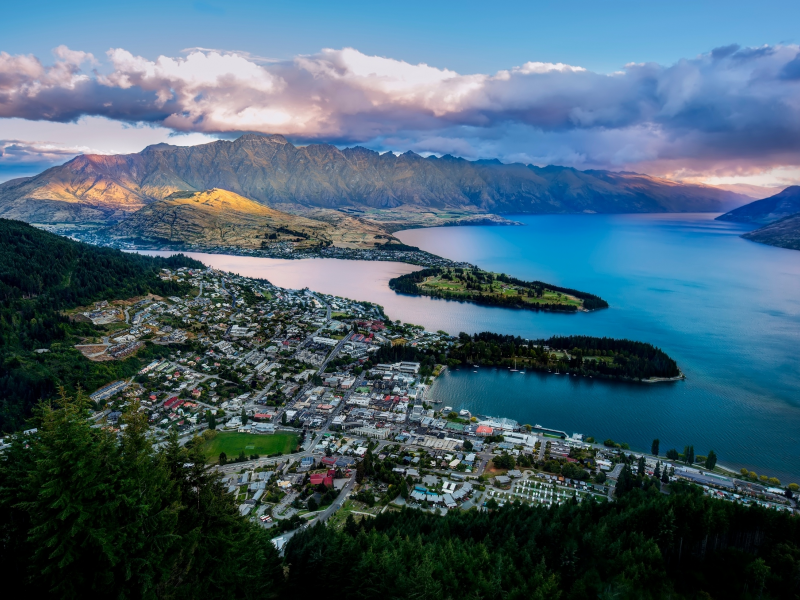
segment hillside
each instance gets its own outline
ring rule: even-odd
[[[0,383],[0,431],[19,427],[39,398],[51,397],[60,384],[73,391],[77,386],[96,388],[120,376],[131,376],[140,368],[145,352],[126,360],[113,363],[91,363],[72,347],[77,336],[93,335],[97,331],[94,325],[72,321],[62,312],[97,300],[129,298],[149,293],[167,296],[186,292],[188,288],[171,281],[163,281],[156,276],[162,268],[191,267],[200,268],[203,264],[180,255],[168,258],[156,258],[83,244],[40,230],[21,222],[0,219]],[[34,353],[35,349],[49,349],[47,353]]]
[[[291,242],[298,248],[330,245],[368,247],[383,244],[393,239],[378,226],[354,218],[342,217],[336,224],[302,217],[275,210],[234,193],[219,188],[198,192],[177,192],[143,207],[107,231],[113,237],[175,243],[185,243],[203,247],[235,246],[246,249],[258,249],[274,243]]]
[[[800,250],[800,211],[799,213],[769,224],[754,231],[746,233],[741,237],[760,243],[790,249]]]
[[[617,213],[723,211],[748,201],[748,197],[707,186],[682,184],[645,175],[602,171],[579,171],[572,168],[501,163],[495,160],[470,161],[450,156],[424,158],[410,151],[398,156],[390,152],[382,154],[360,147],[342,149],[323,143],[297,148],[282,136],[247,134],[234,141],[219,141],[185,148],[160,143],[135,154],[107,156],[83,155],[34,177],[16,179],[0,185],[0,216],[32,222],[113,222],[177,191],[200,191],[215,188],[227,190],[277,209],[320,208],[394,209],[401,207],[435,210],[457,209],[469,213],[567,213],[584,212]]]
[[[790,186],[779,193],[767,198],[750,203],[717,217],[717,220],[747,223],[762,224],[769,224],[800,212],[800,186]]]

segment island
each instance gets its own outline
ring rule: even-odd
[[[485,271],[476,267],[435,267],[425,269],[390,279],[389,287],[396,292],[404,294],[421,295],[450,300],[464,301],[482,305],[561,312],[591,311],[608,307],[608,302],[595,295],[538,281],[524,281],[504,274]]]

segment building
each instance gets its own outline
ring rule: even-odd
[[[389,434],[389,430],[386,428],[377,428],[369,426],[363,426],[352,430],[353,434],[361,435],[367,437],[383,440],[388,438]]]
[[[298,468],[299,471],[308,471],[316,465],[316,461],[314,457],[310,456],[306,456],[301,459],[300,464]]]
[[[128,382],[124,380],[120,380],[104,386],[89,396],[92,401],[104,400],[122,391],[128,386]]]

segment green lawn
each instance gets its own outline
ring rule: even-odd
[[[485,296],[520,296],[523,302],[531,304],[541,304],[546,303],[567,305],[582,306],[582,302],[575,297],[559,293],[546,289],[541,298],[524,296],[524,290],[512,285],[505,285],[496,281],[491,284],[490,290],[486,289],[480,291],[466,289],[466,284],[459,280],[453,280],[443,279],[440,275],[427,278],[419,287],[440,291],[445,291],[466,297],[471,297],[476,295]]]
[[[225,452],[229,459],[236,458],[242,450],[247,455],[256,454],[263,456],[280,452],[285,454],[293,452],[297,445],[299,436],[293,433],[257,434],[252,434],[233,432],[219,432],[215,437],[205,443],[204,450],[207,457],[212,460],[217,460],[221,452]]]

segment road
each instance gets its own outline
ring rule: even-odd
[[[330,361],[336,356],[341,349],[344,344],[353,336],[353,332],[351,330],[334,348],[328,356],[320,367],[318,371],[319,375],[320,374],[324,373],[325,369]]]
[[[323,523],[327,521],[335,512],[341,508],[355,485],[355,476],[352,476],[343,488],[335,501],[330,506],[320,513],[319,513],[305,525],[295,530],[286,533],[275,540],[276,541],[280,540],[278,545],[281,556],[286,545],[296,533],[319,522]]]

